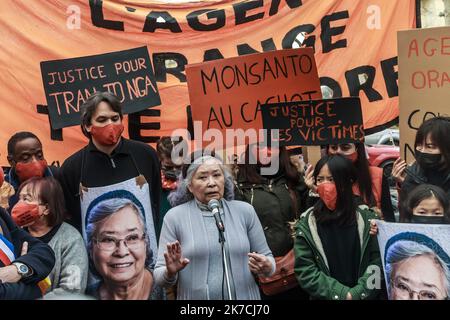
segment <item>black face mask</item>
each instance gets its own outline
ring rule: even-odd
[[[414,215],[414,213],[411,220],[413,223],[424,224],[448,224],[444,216],[426,216]]]
[[[422,169],[437,169],[439,170],[442,165],[441,161],[442,157],[442,155],[441,154],[437,154],[423,153],[417,150],[415,150],[415,156],[416,160]]]

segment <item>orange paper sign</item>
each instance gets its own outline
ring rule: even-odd
[[[214,128],[223,130],[228,129],[262,129],[261,104],[310,100],[322,98],[320,85],[312,48],[305,48],[276,51],[214,61],[200,64],[190,65],[186,69],[193,121],[202,121],[203,130]]]

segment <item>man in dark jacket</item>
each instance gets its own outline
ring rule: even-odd
[[[110,186],[134,178],[141,187],[144,183],[148,183],[151,202],[151,207],[154,225],[158,225],[158,220],[161,192],[160,166],[156,151],[150,146],[142,142],[126,139],[121,135],[124,130],[122,120],[123,116],[122,107],[117,97],[107,92],[97,92],[88,99],[82,107],[82,121],[81,128],[84,135],[90,139],[88,145],[70,156],[62,165],[59,176],[59,180],[63,188],[67,210],[72,219],[68,221],[82,233],[82,209],[80,201],[84,201],[80,195],[82,191],[91,188]]]
[[[53,250],[46,244],[36,239],[22,229],[17,227],[10,216],[4,209],[0,208],[0,238],[1,242],[0,249],[0,299],[36,299],[42,297],[42,293],[38,283],[49,275],[55,264],[55,256]],[[4,254],[11,249],[8,255]],[[11,259],[10,263],[4,263]],[[8,256],[13,258],[8,259]]]

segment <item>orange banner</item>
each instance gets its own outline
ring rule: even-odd
[[[330,97],[360,96],[362,105],[365,129],[384,125],[398,118],[397,56],[397,31],[415,27],[415,0],[386,1],[382,0],[225,0],[167,4],[162,0],[69,0],[54,1],[4,0],[0,2],[0,34],[2,40],[0,54],[0,83],[2,98],[0,102],[1,138],[0,152],[2,165],[6,165],[6,142],[14,132],[25,130],[35,132],[43,142],[45,155],[49,162],[62,160],[87,143],[78,127],[70,127],[52,131],[50,126],[40,65],[43,61],[75,58],[102,54],[146,46],[152,63],[162,104],[126,117],[126,136],[152,144],[162,135],[170,135],[174,129],[188,127],[188,112],[189,98],[186,81],[185,68],[187,64],[245,55],[250,53],[304,47],[313,47],[321,85],[329,87],[324,92]]]

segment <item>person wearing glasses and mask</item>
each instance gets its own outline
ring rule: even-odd
[[[133,200],[124,198],[112,198],[97,203],[88,213],[86,226],[87,246],[91,272],[94,278],[86,293],[100,300],[159,300],[163,298],[161,290],[154,285],[153,270],[153,253],[147,240],[145,218],[140,208]]]
[[[394,300],[444,300],[448,299],[450,292],[450,258],[440,246],[433,240],[422,234],[400,233],[390,240],[386,246],[385,268],[386,278],[388,281],[388,287],[389,299]]]
[[[19,196],[19,201],[12,209],[11,214],[14,221],[17,225],[24,228],[32,236],[49,245],[54,251],[56,260],[55,265],[49,276],[50,283],[50,287],[46,289],[46,298],[57,295],[76,294],[80,294],[84,293],[87,283],[88,267],[88,260],[85,246],[81,234],[72,226],[64,222],[65,210],[63,192],[60,185],[57,180],[52,177],[40,178],[35,177],[28,180],[21,185],[18,192]]]
[[[390,194],[389,185],[387,178],[383,173],[383,169],[378,167],[369,166],[364,143],[343,143],[335,145],[328,145],[326,150],[329,155],[333,155],[338,154],[350,160],[352,163],[357,175],[356,180],[353,186],[353,190],[354,194],[358,195],[362,203],[377,211],[380,217],[389,222],[395,222],[395,217]],[[313,175],[314,167],[309,165],[305,173],[305,182],[311,191],[313,195],[317,193],[317,187],[314,183]]]

